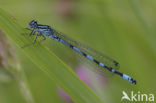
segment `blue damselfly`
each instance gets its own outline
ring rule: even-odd
[[[59,32],[58,32],[49,26],[48,25],[44,25],[38,24],[36,20],[32,20],[29,24],[29,27],[31,31],[30,36],[32,35],[36,35],[35,40],[34,39],[33,43],[26,45],[24,46],[28,46],[34,44],[35,44],[36,41],[38,36],[42,36],[44,41],[46,38],[47,37],[51,38],[69,47],[75,51],[89,60],[93,62],[99,66],[103,68],[105,68],[101,70],[103,71],[105,69],[119,76],[126,80],[127,80],[132,83],[135,84],[137,83],[137,81],[129,76],[118,71],[115,69],[119,68],[119,63],[107,56],[94,50],[89,48],[89,47],[84,46],[81,44],[71,39],[63,34]]]

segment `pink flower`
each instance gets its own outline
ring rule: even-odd
[[[92,84],[91,79],[92,79],[88,72],[88,69],[87,68],[82,66],[83,67],[78,67],[76,70],[77,75],[79,76],[82,81],[84,81],[84,83],[88,85],[90,87],[94,89],[93,85]],[[107,83],[107,80],[105,76],[101,75],[98,73],[93,73],[94,75],[94,77],[96,77],[98,81],[99,85],[103,85]],[[70,103],[73,103],[72,99],[60,88],[58,90],[61,97],[62,98]]]
[[[58,88],[58,91],[61,98],[69,102],[69,103],[73,103],[72,99],[60,88]]]

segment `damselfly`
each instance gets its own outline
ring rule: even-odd
[[[34,39],[33,43],[26,45],[24,46],[28,46],[34,44],[35,44],[38,36],[42,36],[44,41],[46,38],[47,37],[51,38],[69,47],[75,51],[89,60],[93,62],[99,66],[102,67],[102,71],[104,71],[104,69],[105,69],[113,73],[134,84],[138,83],[137,82],[136,80],[125,74],[121,73],[115,69],[119,68],[119,63],[107,56],[103,54],[99,53],[96,51],[73,40],[63,34],[59,32],[58,32],[49,26],[48,25],[44,25],[38,24],[36,20],[32,20],[29,24],[29,27],[31,31],[30,36],[32,35],[36,35],[35,40]]]

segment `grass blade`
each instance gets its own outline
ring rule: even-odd
[[[72,70],[68,67],[55,55],[46,47],[42,45],[36,44],[38,45],[31,46],[28,48],[24,48],[23,50],[26,55],[42,70],[54,81],[51,82],[54,82],[62,88],[75,102],[80,103],[100,103],[102,102],[100,98],[79,79]],[[14,18],[7,13],[1,9],[0,10],[0,26],[3,32],[8,35],[9,38],[13,40],[18,47],[21,47],[27,43],[31,43],[32,41],[32,39],[26,37],[21,34],[26,33],[26,30],[25,30],[18,24]]]

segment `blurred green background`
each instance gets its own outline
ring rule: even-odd
[[[156,94],[156,80],[155,82],[156,74],[156,20],[155,22],[156,14],[156,1],[152,0],[148,1],[144,0],[92,0],[85,1],[69,0],[0,0],[0,7],[11,14],[23,27],[27,27],[28,22],[35,19],[42,24],[46,24],[51,26],[57,30],[62,32],[72,38],[83,43],[88,45],[96,50],[106,54],[116,60],[120,63],[120,71],[134,78],[138,81],[137,85],[130,84],[130,83],[117,76],[108,77],[108,82],[104,85],[104,89],[103,98],[108,98],[103,100],[107,103],[121,103],[122,92],[123,90],[130,94],[131,91],[144,93],[149,94]],[[12,43],[11,47],[14,50],[13,55],[16,54],[18,59],[17,60],[23,70],[25,74],[24,78],[27,79],[28,86],[32,96],[35,103],[68,103],[68,101],[61,99],[58,92],[57,85],[52,82],[47,75],[36,67],[24,54],[20,49],[15,46],[13,42],[7,40]],[[0,103],[27,103],[22,94],[19,86],[18,81],[8,74],[2,69],[6,67],[0,67],[1,71],[0,76]],[[58,47],[60,45],[52,41],[48,40],[43,43],[43,44],[52,46],[50,46],[54,53],[61,58],[64,62],[68,64],[72,67],[76,67],[77,63],[77,57],[74,53],[70,56],[72,52],[64,48]]]

